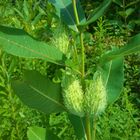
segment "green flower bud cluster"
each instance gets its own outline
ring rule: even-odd
[[[54,46],[55,45],[58,49],[59,47],[59,50],[63,52],[65,54],[67,54],[68,50],[69,40],[68,36],[64,28],[65,27],[61,27],[61,25],[59,29],[57,29],[55,36],[54,34],[54,39],[52,41]]]
[[[91,115],[96,114],[94,115],[98,114],[97,115],[104,111],[107,104],[107,99],[106,95],[107,96],[105,87],[102,81],[102,80],[101,76],[98,75],[89,85],[86,90],[85,97],[85,109],[88,115],[89,114]]]
[[[82,117],[86,114],[90,115],[97,115],[104,111],[107,104],[106,90],[104,85],[102,81],[102,79],[100,75],[97,75],[95,79],[91,81],[87,87],[86,86],[85,92],[83,91],[82,86],[79,79],[75,76],[71,76],[69,75],[65,76],[62,82],[63,92],[64,104],[69,111],[70,112],[78,116]]]
[[[63,92],[64,91],[63,95],[64,101],[64,103],[66,107],[71,113],[81,117],[85,116],[84,115],[84,94],[82,89],[82,85],[81,87],[79,80],[74,78],[75,77],[68,77],[70,76],[64,78],[66,79],[62,82],[66,82],[63,84],[65,84],[64,88]]]

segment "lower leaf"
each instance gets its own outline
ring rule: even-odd
[[[29,140],[61,140],[49,130],[41,127],[33,126],[34,127],[29,127],[28,129],[27,136]]]
[[[65,110],[65,108],[62,103],[61,100],[61,88],[59,84],[56,84],[52,82],[48,79],[37,72],[35,71],[28,71],[25,73],[24,80],[25,81],[14,81],[12,84],[12,86],[15,92],[18,96],[24,103],[30,107],[37,109],[46,113],[47,114],[53,113],[57,113],[61,112]]]
[[[84,118],[79,117],[72,114],[69,114],[69,118],[74,128],[75,132],[76,135],[79,140],[86,140],[86,136],[85,138],[86,134],[85,129]]]

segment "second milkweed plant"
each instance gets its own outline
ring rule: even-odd
[[[57,67],[61,73],[59,77],[59,82],[53,82],[49,77],[43,76],[39,73],[35,71],[25,71],[23,78],[23,80],[16,80],[11,83],[15,93],[17,94],[22,101],[30,107],[37,109],[46,113],[46,114],[57,113],[67,111],[71,122],[74,127],[76,136],[80,140],[95,140],[96,136],[96,117],[97,117],[104,112],[107,105],[113,103],[119,96],[123,86],[124,73],[123,70],[123,64],[124,56],[140,51],[140,33],[131,38],[125,46],[111,50],[102,52],[100,56],[95,57],[96,61],[98,57],[98,63],[95,71],[95,66],[92,70],[96,73],[87,74],[87,64],[85,70],[86,56],[83,35],[86,30],[88,25],[94,22],[103,15],[105,11],[113,0],[104,0],[100,6],[94,10],[88,18],[86,18],[80,0],[49,0],[48,2],[54,6],[56,10],[56,14],[59,18],[61,22],[60,29],[56,30],[57,34],[54,33],[54,36],[50,42],[42,42],[33,38],[21,29],[14,28],[0,25],[0,47],[6,52],[16,56],[33,59],[33,58],[40,59],[53,63],[53,66],[58,65]],[[38,136],[42,140],[52,140],[58,140],[59,138],[47,129],[38,127],[29,127],[27,134],[29,140],[32,140],[33,137]],[[70,36],[72,41],[68,40]]]

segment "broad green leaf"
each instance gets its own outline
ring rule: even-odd
[[[118,14],[122,16],[124,18],[126,18],[132,14],[135,10],[134,8],[129,8],[124,11],[123,10],[118,12]]]
[[[112,0],[104,0],[102,4],[101,2],[101,4],[98,8],[94,10],[92,14],[89,18],[88,20],[87,18],[87,21],[83,23],[79,24],[82,25],[87,25],[91,23],[96,21],[99,17],[103,16],[104,13],[110,4],[111,4]]]
[[[86,132],[85,128],[84,119],[80,117],[76,116],[72,114],[69,114],[69,118],[74,128],[75,132],[76,135],[79,140],[86,140],[86,135],[84,134],[86,134],[85,130]]]
[[[139,27],[140,23],[140,19],[136,19],[138,20],[132,20],[131,23],[137,24]]]
[[[46,113],[46,114],[55,113],[61,112],[65,110],[65,109],[61,102],[62,102],[61,93],[61,89],[59,84],[52,83],[50,80],[43,76],[38,73],[39,72],[33,71],[27,71],[26,73],[25,71],[24,81],[14,81],[12,84],[13,88],[15,92],[18,96],[24,103],[30,107],[37,109]]]
[[[120,0],[114,0],[112,1],[121,7],[123,7],[123,3],[122,2],[124,1]]]
[[[25,32],[23,30],[19,29],[12,28],[10,27],[0,26],[0,47],[2,47],[6,52],[11,54],[14,55],[21,57],[30,58],[37,58],[49,61],[55,63],[60,64],[63,58],[63,53],[57,48],[53,46],[51,46],[43,42],[38,41],[34,39]]]
[[[102,65],[103,63],[104,65],[104,63],[113,59],[128,55],[132,53],[136,53],[140,51],[140,34],[135,35],[124,47],[123,47],[119,49],[115,50],[103,55],[100,61]]]
[[[107,97],[108,103],[113,103],[119,96],[122,90],[123,86],[124,77],[123,66],[124,68],[123,61],[123,57],[117,59],[115,59],[109,62],[104,64],[101,69],[100,71],[101,71],[102,76],[107,92]]]
[[[27,133],[28,140],[61,140],[49,130],[41,127],[33,126],[34,127],[29,127]]]
[[[74,14],[73,9],[72,0],[50,0],[48,1],[54,5],[56,9],[56,13],[58,17],[60,17],[62,21],[75,31],[78,32],[78,28],[77,28]],[[83,9],[82,8],[79,0],[76,0],[77,4],[77,9],[80,23],[84,23],[86,21]]]
[[[134,8],[128,8],[127,10],[126,8],[125,14],[126,18],[132,14],[135,10]]]
[[[35,126],[33,127],[29,127],[27,132],[28,140],[47,140],[46,137],[46,129],[44,128],[39,127]]]

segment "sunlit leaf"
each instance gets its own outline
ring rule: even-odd
[[[59,49],[53,46],[47,44],[43,42],[38,41],[34,39],[25,32],[23,30],[19,29],[12,28],[10,27],[0,26],[0,47],[2,47],[6,52],[11,54],[17,56],[28,58],[37,58],[45,60],[58,64],[62,64],[63,54]]]
[[[46,137],[46,129],[44,128],[33,126],[35,127],[29,127],[28,130],[27,135],[29,140],[47,140]]]
[[[27,133],[28,140],[61,140],[49,130],[41,127],[33,126],[34,127],[29,127]]]

